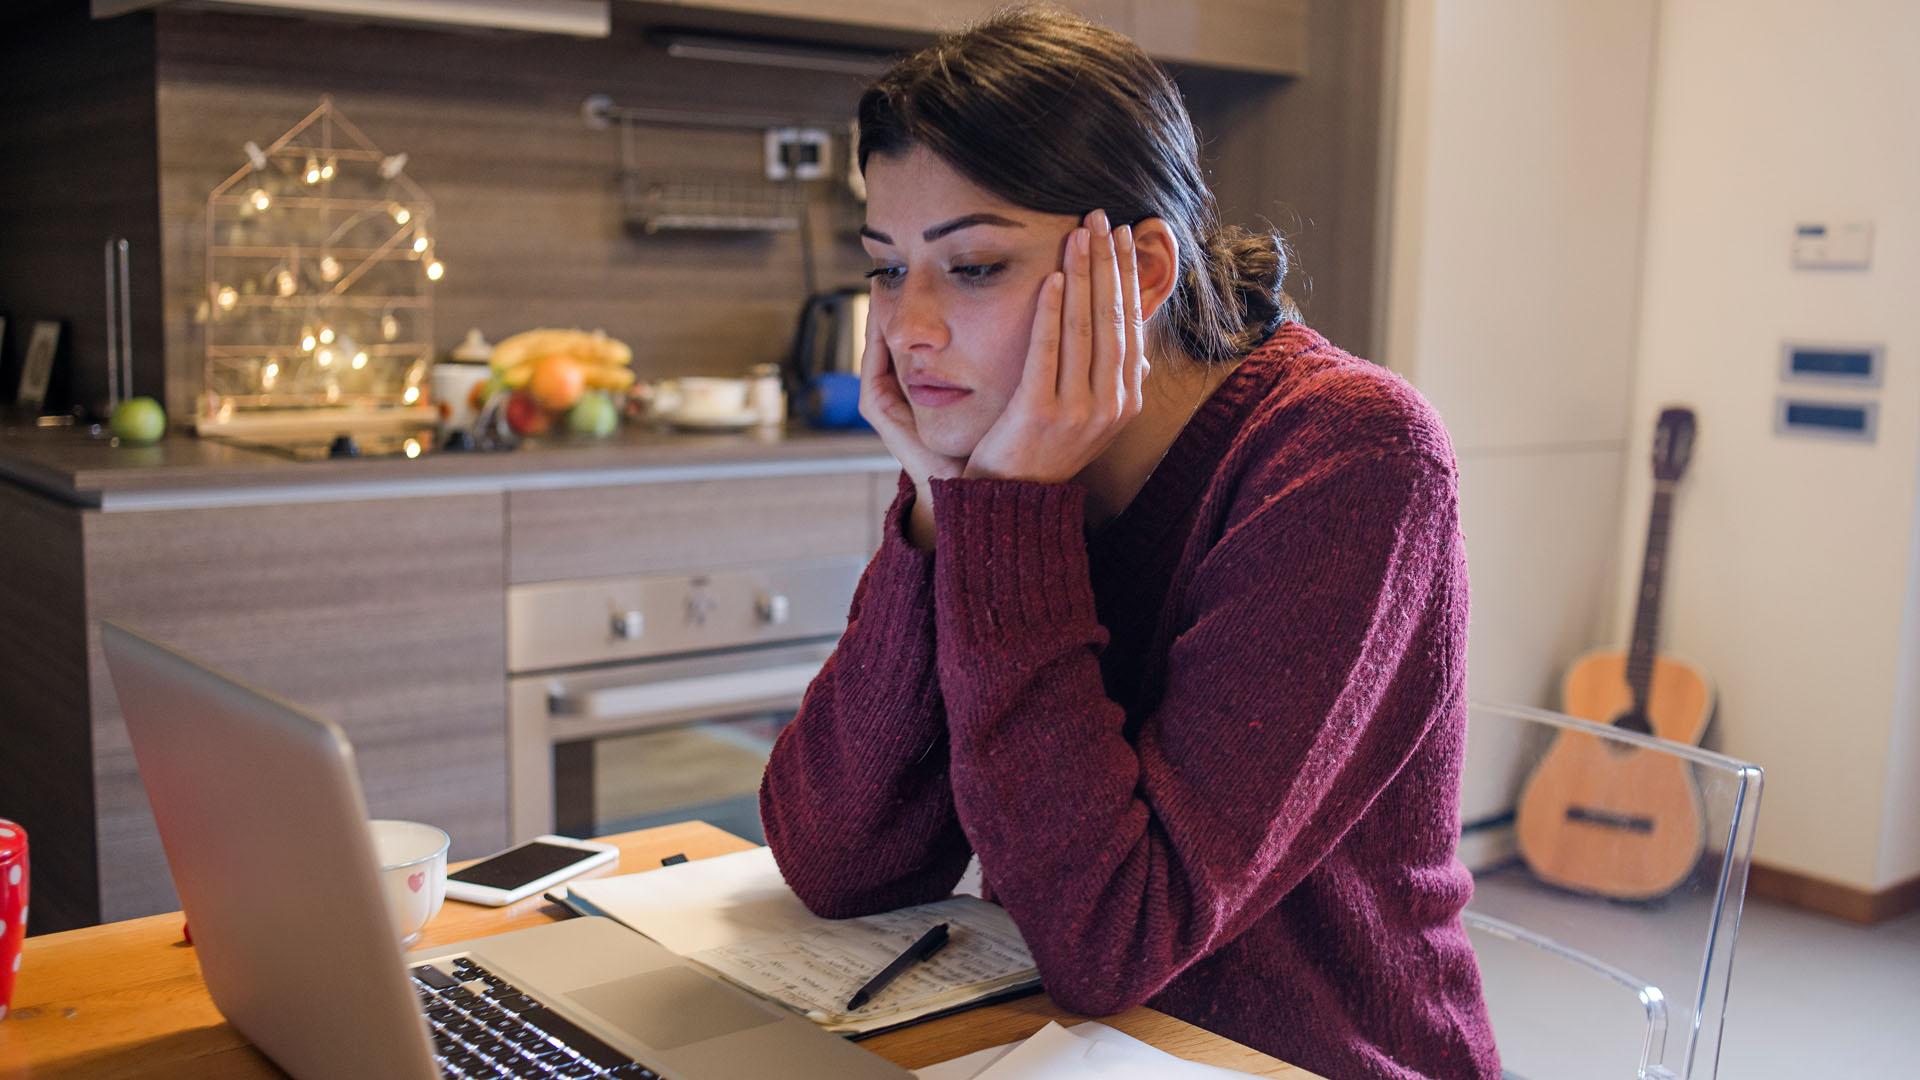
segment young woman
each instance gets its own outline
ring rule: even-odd
[[[1170,80],[1128,40],[1058,11],[1023,10],[1000,16],[899,63],[861,98],[859,157],[870,195],[864,241],[875,266],[861,409],[905,468],[883,541],[856,594],[846,635],[775,748],[761,794],[766,836],[789,883],[815,912],[841,918],[944,897],[977,853],[988,891],[1022,929],[1050,995],[1068,1010],[1104,1016],[1143,1002],[1329,1077],[1497,1077],[1498,1067],[1472,952],[1459,920],[1472,880],[1454,858],[1465,719],[1466,578],[1451,448],[1436,415],[1404,381],[1340,351],[1297,321],[1279,288],[1286,262],[1276,238],[1220,227],[1189,119]]]

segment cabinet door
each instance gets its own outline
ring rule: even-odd
[[[503,496],[488,495],[86,515],[84,523],[88,641],[102,918],[111,921],[178,907],[101,650],[98,621],[113,619],[343,726],[353,743],[370,814],[432,822],[452,835],[452,858],[477,856],[503,846],[506,838]]]
[[[660,573],[705,572],[868,552],[875,541],[871,473],[845,473],[763,478],[744,478],[512,492],[508,495],[509,579],[512,584]]]
[[[1302,74],[1306,73],[1308,0],[1130,0],[1129,26],[1131,34],[1143,49],[1160,60],[1186,62],[1228,69],[1277,74]],[[1359,0],[1335,0],[1345,4]]]
[[[691,7],[873,27],[934,33],[957,29],[1006,6],[1005,0],[691,0],[685,5]],[[1129,0],[1057,0],[1064,7],[1076,11],[1124,33]]]

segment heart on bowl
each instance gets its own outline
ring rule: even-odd
[[[424,885],[427,875],[423,872],[416,872],[408,877],[407,882],[410,890],[417,893]]]

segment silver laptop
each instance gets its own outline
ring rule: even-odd
[[[795,1015],[713,978],[662,947],[609,919],[578,918],[403,955],[381,887],[351,746],[339,729],[110,622],[102,630],[109,668],[207,986],[217,1007],[238,1030],[296,1080],[488,1076],[667,1078],[674,1080],[753,1077],[901,1080],[910,1074]]]

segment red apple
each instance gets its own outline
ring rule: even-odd
[[[523,436],[536,436],[546,434],[551,425],[551,417],[525,389],[514,392],[507,401],[505,409],[506,419],[512,431]]]

